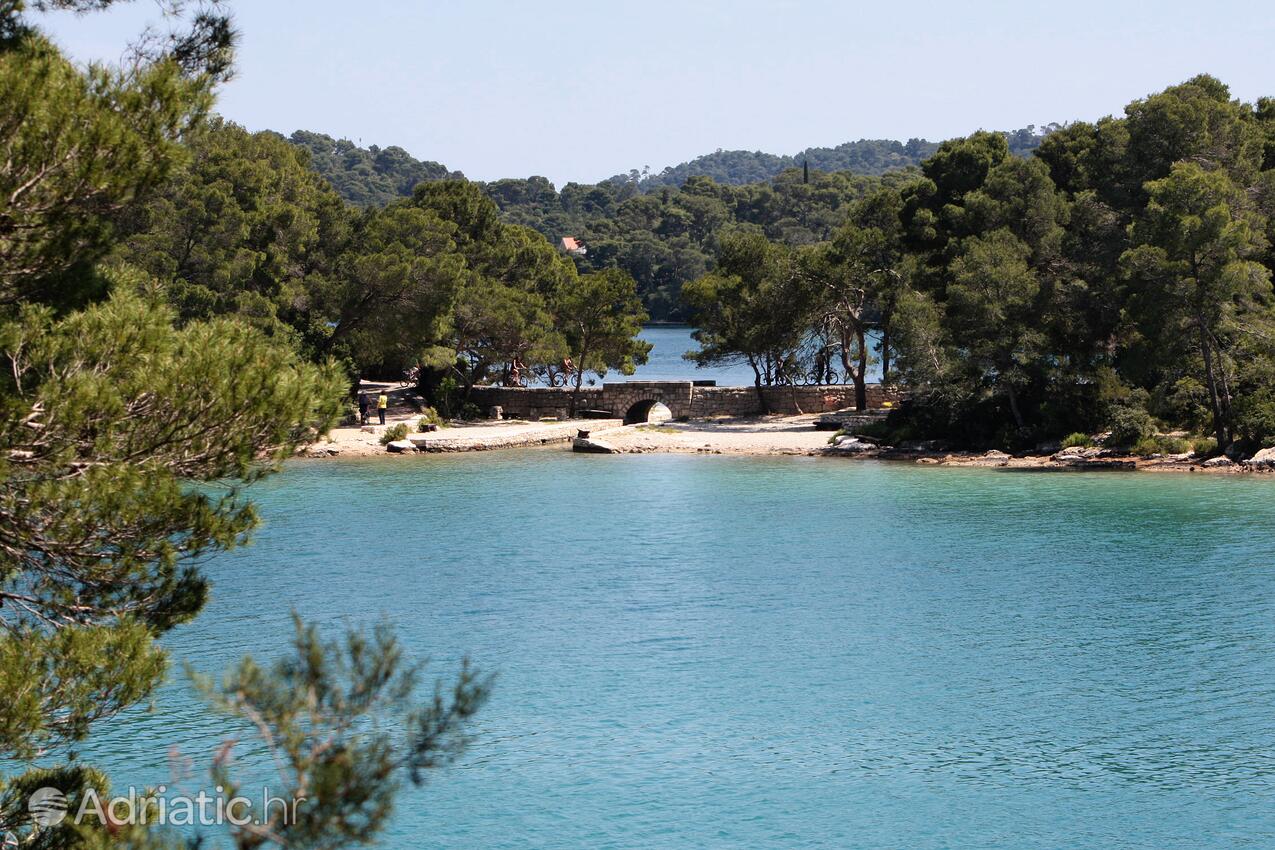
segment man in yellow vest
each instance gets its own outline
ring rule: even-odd
[[[382,390],[378,397],[377,403],[379,422],[379,424],[384,425],[386,421],[386,414],[388,406],[388,397],[384,390]]]

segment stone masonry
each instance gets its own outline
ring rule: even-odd
[[[608,383],[581,389],[577,410],[603,410],[617,418],[640,416],[649,403],[660,402],[667,406],[674,418],[699,418],[758,415],[762,410],[755,387],[731,387],[697,386],[691,381],[633,381]],[[502,407],[505,417],[532,420],[567,417],[572,389],[543,387],[520,388],[477,386],[472,389],[471,400],[485,412],[496,406]],[[822,413],[854,406],[854,389],[853,385],[813,385],[805,386],[764,387],[762,391],[772,412],[781,414]],[[885,401],[898,399],[897,390],[870,383],[867,387],[868,408],[881,408]]]

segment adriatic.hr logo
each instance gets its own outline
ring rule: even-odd
[[[43,787],[34,792],[28,800],[28,812],[36,825],[46,829],[57,826],[65,820],[68,812],[68,801],[66,795],[57,789],[48,787]]]

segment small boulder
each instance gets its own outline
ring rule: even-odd
[[[1200,465],[1206,468],[1231,468],[1235,466],[1233,461],[1223,455],[1206,460]]]
[[[396,453],[402,453],[414,451],[416,447],[410,440],[404,439],[389,442],[386,447],[389,452]]]
[[[590,438],[578,436],[572,440],[572,448],[573,452],[587,453],[610,454],[617,453],[618,450],[610,444],[603,441]]]
[[[1008,453],[998,450],[990,450],[983,455],[984,458],[991,460],[1007,460],[1011,457]]]
[[[1275,447],[1264,449],[1258,452],[1251,458],[1245,461],[1245,465],[1253,469],[1275,469]]]

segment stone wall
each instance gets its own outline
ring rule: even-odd
[[[635,381],[610,383],[581,389],[577,410],[604,410],[616,417],[623,417],[634,406],[646,401],[660,401],[668,407],[673,417],[706,418],[716,416],[746,416],[761,413],[761,405],[754,387],[715,387],[695,386],[691,381]],[[542,387],[516,388],[478,386],[472,389],[471,399],[485,414],[494,406],[501,407],[506,417],[535,420],[552,417],[566,418],[570,405],[571,389]],[[771,412],[782,414],[819,413],[854,407],[854,388],[850,385],[763,387]],[[898,400],[897,390],[870,383],[867,388],[868,408],[880,408],[885,401]]]
[[[855,406],[855,393],[853,385],[821,385],[823,386],[764,387],[762,391],[771,412],[789,415],[827,412]],[[705,417],[719,415],[756,415],[762,411],[755,387],[696,387],[693,417]],[[884,402],[897,400],[897,391],[878,384],[868,384],[866,388],[868,408],[881,408]]]
[[[471,391],[470,400],[480,408],[484,415],[489,414],[491,407],[500,406],[506,418],[537,420],[544,418],[567,418],[569,409],[572,389],[547,387],[517,388],[490,386],[474,386]],[[577,409],[601,409],[603,387],[581,387]]]

